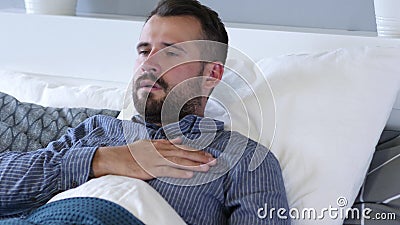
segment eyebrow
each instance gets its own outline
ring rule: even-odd
[[[181,47],[176,45],[176,43],[172,43],[162,42],[162,45],[166,47],[171,47],[176,49],[185,53],[188,53]],[[146,42],[139,42],[137,45],[136,49],[138,50],[139,49],[143,47],[147,47],[150,46],[150,43]]]

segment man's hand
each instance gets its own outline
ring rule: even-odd
[[[149,180],[158,177],[189,178],[193,177],[193,171],[207,172],[211,166],[216,164],[216,159],[210,154],[203,151],[196,150],[186,146],[180,145],[180,139],[175,139],[170,141],[166,140],[139,140],[128,146],[106,147],[100,147],[95,154],[92,163],[92,167],[95,177],[98,177],[111,174],[132,177],[144,180]]]

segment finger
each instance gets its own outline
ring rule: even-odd
[[[154,147],[158,149],[163,148],[172,148],[170,147],[174,146],[177,148],[181,148],[179,147],[178,147],[182,142],[181,138],[176,138],[171,140],[161,139],[153,140],[152,143],[154,146]],[[191,148],[186,148],[189,149]]]
[[[190,146],[184,147],[183,146],[178,144],[179,143],[182,141],[178,138],[177,139],[173,139],[169,141],[169,140],[162,139],[152,140],[151,143],[155,148],[159,150],[162,149],[167,149],[165,150],[172,149],[183,149],[194,150],[198,150],[196,149],[188,147]]]
[[[152,142],[157,149],[165,149],[167,150],[171,148],[184,150],[191,151],[201,151],[198,149],[196,149],[186,145],[182,145],[182,139],[178,137],[179,138],[171,139],[172,140],[161,139],[153,140]]]
[[[193,171],[184,170],[171,167],[167,166],[163,166],[165,167],[159,167],[154,170],[154,172],[153,176],[158,177],[164,177],[181,178],[192,178],[194,174]]]
[[[198,152],[203,150],[193,148],[185,145],[171,145],[161,144],[161,143],[159,144],[154,146],[159,150],[170,150],[168,151],[176,150],[181,151]]]
[[[165,139],[157,139],[155,140],[151,140],[151,143],[155,144],[164,145],[168,144],[169,146],[171,144],[170,141],[169,141]]]
[[[205,164],[212,163],[209,165],[215,165],[215,162],[213,162],[215,159],[212,155],[204,151],[198,150],[200,151],[189,151],[178,149],[170,149],[168,150],[159,150],[159,153],[164,157],[173,157],[180,158],[184,159],[203,164]]]
[[[155,143],[158,142],[162,144],[177,145],[181,144],[182,142],[182,138],[178,137],[170,140],[164,139],[159,139],[153,140],[151,141]]]
[[[194,148],[187,145],[175,145],[175,147],[182,150],[191,151],[201,151],[198,149]]]
[[[214,158],[214,159],[208,162],[207,165],[211,166],[215,166],[217,163],[217,159]]]
[[[209,170],[210,168],[211,167],[207,164],[204,164],[181,158],[175,157],[168,157],[166,158],[167,162],[167,166],[187,170],[201,172],[205,172]]]
[[[191,151],[199,151],[199,149],[196,149],[186,145],[182,145],[182,138],[178,137],[179,138],[171,139],[172,140],[160,139],[155,140],[151,141],[156,145],[154,146],[168,148],[172,146],[175,146],[176,148]]]
[[[178,138],[173,139],[169,140],[161,139],[153,140],[152,142],[156,147],[157,148],[172,148],[185,150],[190,151],[199,151],[199,149],[194,148],[187,145],[182,145],[182,139],[178,137]]]
[[[161,157],[177,157],[186,159],[201,163],[202,164],[207,164],[211,166],[215,165],[216,163],[215,159],[212,154],[206,152],[202,150],[197,149],[184,145],[172,145],[169,141],[165,140],[158,140],[153,143],[154,148],[157,149],[157,150]],[[174,139],[174,141],[179,141],[178,139]],[[187,150],[184,149],[189,149]]]
[[[182,138],[178,137],[177,138],[170,140],[169,139],[170,143],[171,143],[175,145],[178,145],[182,143]]]

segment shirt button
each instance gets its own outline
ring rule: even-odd
[[[78,185],[79,184],[75,181],[74,180],[71,184],[72,189],[73,188],[76,188]]]

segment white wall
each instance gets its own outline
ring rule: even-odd
[[[223,20],[229,22],[235,22],[254,23],[275,25],[335,29],[363,31],[376,31],[374,15],[373,0],[271,0],[200,0],[202,3],[207,5],[219,12]],[[155,6],[158,0],[78,0],[78,12],[108,13],[125,15],[144,16]],[[0,9],[9,8],[24,8],[24,4],[23,0],[0,0]]]

